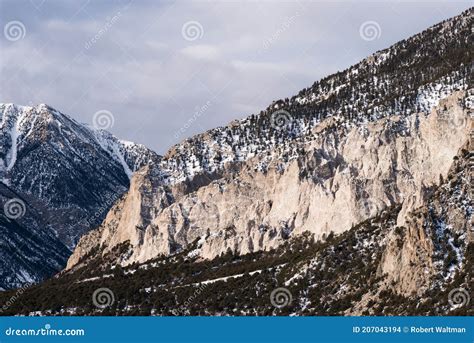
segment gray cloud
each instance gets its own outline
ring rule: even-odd
[[[278,98],[290,96],[323,76],[343,69],[372,53],[420,31],[431,25],[461,12],[470,6],[470,1],[366,2],[321,2],[224,2],[84,1],[2,0],[0,7],[1,27],[14,20],[22,21],[26,30],[25,38],[11,42],[3,34],[0,38],[0,101],[22,104],[47,103],[83,122],[91,123],[94,113],[105,108],[115,115],[115,124],[111,131],[119,137],[142,143],[162,153],[171,145],[191,135],[259,111]],[[362,40],[359,34],[360,25],[369,20],[378,22],[381,29],[380,37],[372,41]],[[183,39],[183,25],[188,22],[198,22],[202,28],[196,39]]]

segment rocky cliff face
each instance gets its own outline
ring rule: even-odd
[[[118,199],[99,226],[82,237],[67,264],[67,270],[48,281],[27,291],[21,304],[7,310],[12,314],[98,314],[175,314],[177,302],[182,314],[219,315],[324,315],[333,314],[422,315],[473,314],[469,301],[453,305],[451,291],[460,292],[467,300],[472,286],[473,251],[472,158],[472,109],[474,102],[472,76],[472,8],[462,14],[375,54],[346,70],[323,79],[291,98],[277,101],[261,113],[191,138],[174,147],[157,163],[150,163],[133,174],[128,192]],[[92,307],[89,294],[104,286],[113,290],[117,300],[113,308],[103,310]],[[285,287],[289,301],[283,309],[270,301],[276,287]],[[13,155],[10,147],[3,159],[8,173]],[[100,151],[117,152],[116,145],[102,142]],[[203,293],[198,302],[188,301]],[[6,300],[12,293],[0,294]]]
[[[441,286],[447,282],[452,281],[461,270],[466,269],[466,262],[467,245],[474,243],[474,224],[473,192],[472,183],[473,161],[469,154],[474,152],[474,126],[472,118],[469,123],[471,136],[460,149],[451,167],[447,177],[441,178],[441,185],[428,190],[425,197],[420,206],[413,206],[413,202],[408,202],[404,204],[405,211],[399,213],[398,222],[403,224],[393,231],[389,237],[387,246],[382,256],[379,268],[379,275],[385,275],[387,284],[400,294],[407,295],[415,294],[420,295],[432,288]],[[469,289],[470,280],[463,280],[465,289]]]
[[[125,267],[116,264],[117,258],[131,252],[129,244],[123,244],[104,256],[91,254],[78,266],[38,285],[26,289],[20,299],[1,313],[7,315],[218,315],[437,315],[474,315],[469,299],[473,297],[472,285],[474,260],[472,182],[471,176],[473,143],[461,147],[446,178],[426,191],[427,199],[425,205],[405,214],[406,226],[398,226],[402,205],[391,206],[372,217],[337,235],[332,233],[322,240],[313,240],[310,234],[295,235],[275,249],[240,255],[229,253],[211,260],[203,260],[199,255],[204,241],[197,241],[172,256],[165,256]],[[105,287],[114,295],[115,302],[105,309],[94,306],[90,297],[97,289]],[[7,301],[18,292],[0,292],[0,303]]]
[[[403,204],[397,225],[403,226],[409,211],[424,204],[429,190],[445,178],[456,154],[468,137],[468,110],[473,97],[466,92],[471,82],[470,64],[472,60],[470,33],[473,11],[469,10],[459,16],[437,25],[374,55],[340,73],[325,78],[292,98],[274,102],[268,109],[248,118],[191,138],[172,148],[162,159],[159,180],[146,168],[136,175],[126,196],[117,203],[97,231],[82,239],[68,263],[70,269],[92,251],[105,254],[126,241],[133,247],[118,262],[122,264],[145,261],[160,255],[168,255],[180,252],[197,239],[202,243],[198,254],[205,258],[213,258],[228,251],[241,254],[274,248],[289,237],[309,230],[318,239],[332,232],[342,232],[390,206]]]
[[[400,226],[406,221],[406,213],[423,204],[431,187],[438,185],[441,179],[446,178],[454,158],[469,136],[469,116],[465,106],[466,94],[461,91],[444,98],[429,114],[420,113],[403,117],[394,116],[357,127],[345,128],[335,124],[331,117],[315,127],[312,139],[296,143],[297,156],[285,162],[283,158],[275,158],[262,169],[262,158],[258,156],[241,165],[238,171],[226,170],[221,178],[189,194],[185,194],[172,203],[167,196],[168,192],[153,179],[149,169],[142,170],[133,177],[129,192],[111,211],[100,228],[89,237],[83,237],[68,264],[69,269],[91,250],[97,250],[105,254],[121,243],[130,242],[133,248],[119,263],[143,262],[154,257],[176,253],[199,238],[201,245],[198,255],[210,259],[230,251],[241,254],[273,248],[279,245],[290,236],[310,231],[318,240],[331,232],[340,233],[392,206],[404,204],[398,220]],[[279,152],[272,151],[276,157]]]

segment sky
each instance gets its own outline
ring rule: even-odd
[[[144,144],[162,155],[173,145],[193,135],[250,115],[264,109],[274,100],[291,96],[323,77],[346,68],[373,53],[421,31],[472,6],[472,1],[286,1],[167,1],[9,0],[0,0],[0,24],[4,31],[0,38],[0,102],[30,105],[45,103],[81,122],[109,130],[119,138]]]

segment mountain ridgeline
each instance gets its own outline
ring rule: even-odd
[[[111,210],[101,226],[82,239],[68,263],[70,269],[93,250],[98,258],[127,241],[133,247],[117,260],[124,265],[178,252],[197,239],[204,240],[200,255],[209,259],[230,251],[241,254],[278,247],[287,237],[309,231],[318,239],[332,232],[340,233],[392,205],[404,204],[403,213],[424,203],[429,188],[439,183],[440,174],[445,179],[454,157],[469,136],[472,77],[472,9],[384,50],[378,52],[343,72],[327,77],[289,99],[274,102],[266,111],[191,138],[172,148],[161,160],[159,173],[153,168],[146,168],[135,174],[128,192]]]
[[[100,224],[111,206],[128,189],[130,175],[142,166],[160,162],[160,157],[144,146],[121,141],[105,131],[84,125],[46,105],[31,107],[0,104],[0,194],[2,207],[0,228],[3,233],[0,246],[0,254],[5,257],[0,260],[0,288],[10,288],[19,287],[23,284],[37,282],[60,271],[81,235]],[[48,244],[41,240],[41,236],[48,237]]]
[[[61,269],[69,255],[65,270],[45,282],[26,288],[17,302],[2,312],[6,314],[119,315],[418,315],[473,314],[468,306],[452,303],[452,292],[461,290],[471,299],[473,255],[472,157],[473,57],[473,8],[372,55],[352,67],[322,79],[292,97],[273,102],[266,110],[188,139],[172,147],[162,158],[140,145],[122,142],[104,131],[93,130],[48,107],[25,108],[12,105],[1,105],[3,138],[0,154],[1,200],[21,199],[27,211],[20,219],[0,215],[0,228],[6,232],[0,251],[14,267],[0,266],[0,272],[14,277],[0,285],[9,289],[46,278]],[[95,290],[106,287],[115,299],[107,308],[95,306],[90,299]],[[28,256],[38,264],[47,255],[48,269],[36,277],[20,256]],[[15,290],[0,293],[0,304],[15,295]],[[32,242],[28,249],[18,250],[27,235]],[[283,292],[284,303],[274,302],[275,291]],[[28,271],[29,278],[16,270]]]

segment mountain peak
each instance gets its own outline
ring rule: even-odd
[[[0,199],[5,205],[9,201],[17,201],[26,212],[13,227],[8,218],[4,221],[0,220],[0,230],[8,226],[9,234],[15,235],[15,232],[28,232],[39,227],[45,232],[28,235],[37,238],[38,243],[50,240],[52,252],[56,248],[62,253],[51,259],[55,265],[48,265],[48,255],[42,252],[48,271],[61,269],[65,261],[64,247],[72,249],[80,236],[100,223],[113,203],[128,189],[132,173],[148,164],[158,167],[160,156],[144,146],[128,142],[124,143],[108,132],[79,123],[72,118],[48,105],[23,106],[11,104],[0,104],[0,176],[1,184],[14,191],[15,195],[6,192]],[[11,278],[11,285],[30,280],[37,281],[46,275],[8,257],[9,263],[17,266],[18,275]],[[31,254],[35,259],[43,261],[39,251],[32,249]],[[20,270],[32,277],[28,279],[22,278]],[[15,270],[5,267],[0,264],[0,270]],[[20,238],[10,237],[11,244]],[[24,248],[11,246],[12,251]],[[0,288],[10,287],[7,281]],[[35,216],[33,212],[43,214]]]
[[[37,106],[25,111],[12,105],[0,107],[3,120],[0,129],[0,176],[9,181],[9,188],[0,183],[0,200],[6,209],[16,201],[16,212],[0,214],[0,274],[14,277],[0,279],[0,289],[42,279],[62,267],[70,250],[74,249],[65,271],[52,281],[26,291],[25,302],[18,301],[8,309],[9,314],[93,314],[184,314],[191,307],[195,315],[254,315],[401,314],[456,314],[456,309],[446,307],[451,289],[468,288],[473,250],[469,230],[472,225],[473,210],[468,173],[469,144],[472,151],[472,27],[458,16],[372,55],[353,66],[322,79],[292,97],[273,102],[265,111],[192,137],[172,147],[163,158],[140,145],[120,140],[111,134],[64,118],[54,108]],[[106,310],[92,308],[83,296],[100,287],[117,293],[117,304]],[[269,299],[281,287],[295,300],[284,312]],[[43,263],[50,269],[39,276],[37,266]],[[196,303],[188,300],[203,290],[207,288]],[[1,296],[7,301],[14,292]]]

